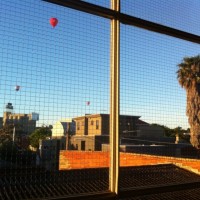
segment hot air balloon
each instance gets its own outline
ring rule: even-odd
[[[88,107],[90,105],[90,101],[87,101],[86,104]]]
[[[20,86],[18,85],[15,86],[15,91],[19,91],[20,90]]]
[[[50,18],[49,23],[50,21],[51,26],[54,28],[58,23],[58,22],[57,18]]]

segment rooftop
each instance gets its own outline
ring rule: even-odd
[[[108,192],[109,168],[98,168],[93,169],[88,169],[72,170],[52,172],[48,172],[41,169],[19,170],[0,171],[0,198],[7,200],[32,199],[37,199],[59,197],[77,195],[82,195],[85,193],[91,193]],[[166,164],[162,165],[143,166],[131,167],[120,167],[120,179],[119,184],[122,194],[128,195],[127,190],[132,195],[130,191],[134,191],[134,197],[143,195],[145,191],[153,198],[154,196],[158,195],[159,191],[166,192],[172,196],[172,189],[174,190],[173,194],[180,193],[180,189],[186,192],[192,191],[199,194],[200,190],[200,176],[171,164]],[[188,191],[185,191],[185,187],[187,187]],[[141,199],[139,196],[135,199]]]

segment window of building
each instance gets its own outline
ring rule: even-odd
[[[99,129],[99,120],[96,120],[96,129]]]
[[[92,119],[91,121],[91,125],[94,125],[94,121]]]
[[[77,122],[77,130],[80,130],[80,122]]]

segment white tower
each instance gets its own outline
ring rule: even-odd
[[[5,112],[9,113],[13,113],[13,108],[12,103],[7,103],[7,105],[5,107]]]

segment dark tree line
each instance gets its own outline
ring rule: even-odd
[[[178,127],[180,126],[174,128],[170,128],[166,126],[158,124],[152,124],[152,126],[157,126],[163,128],[165,133],[165,136],[170,137],[174,137],[178,134],[180,138],[189,142],[190,142],[190,135],[187,133],[190,133],[190,129],[189,128],[185,129],[182,129],[182,127]]]

